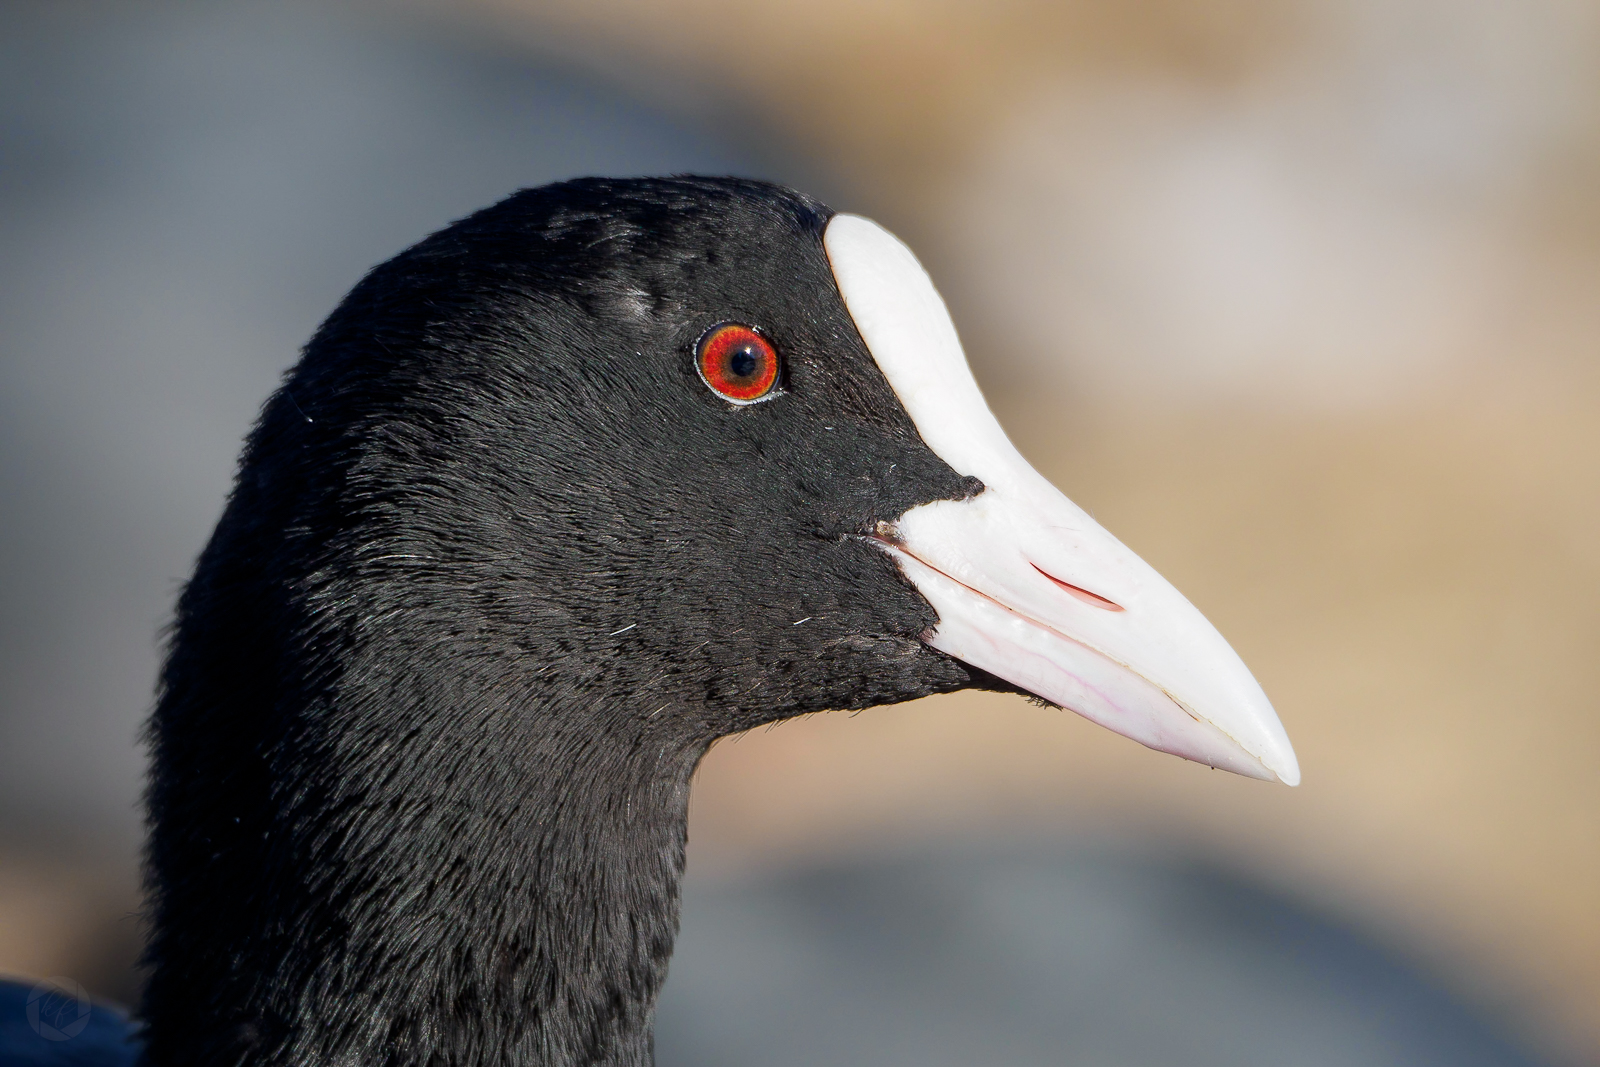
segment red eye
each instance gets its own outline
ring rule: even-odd
[[[703,336],[697,347],[697,365],[700,375],[707,385],[720,395],[736,404],[749,404],[764,398],[773,391],[779,377],[779,358],[771,343],[749,326],[736,323],[725,323],[714,327]]]

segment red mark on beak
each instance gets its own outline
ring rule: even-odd
[[[1035,570],[1048,579],[1078,599],[1094,607],[1113,612],[1123,612],[1124,608],[1112,601],[1087,590],[1057,578],[1033,564]]]

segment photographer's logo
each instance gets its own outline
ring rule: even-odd
[[[26,1002],[26,1015],[28,1023],[39,1036],[50,1041],[66,1041],[80,1034],[89,1024],[92,1004],[85,990],[70,978],[57,977],[35,984]]]

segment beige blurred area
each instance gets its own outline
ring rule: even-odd
[[[917,249],[946,296],[997,416],[1039,469],[1184,591],[1233,643],[1272,697],[1301,757],[1304,785],[1273,788],[1150,753],[1072,716],[1009,697],[967,693],[854,715],[821,715],[719,743],[702,766],[693,800],[691,870],[703,874],[782,866],[949,834],[1139,835],[1234,864],[1388,937],[1515,1021],[1524,1036],[1555,1055],[1600,1064],[1600,108],[1600,5],[1590,0],[1138,0],[1128,3],[922,0],[407,0],[403,6],[578,65],[683,114],[786,149],[820,196],[886,223]],[[126,915],[134,896],[124,874],[65,876],[41,860],[34,875],[0,873],[0,968],[24,974],[74,973],[75,914]],[[44,886],[104,885],[75,902]]]
[[[478,0],[481,18],[670,88],[689,110],[737,99],[737,117],[800,143],[842,207],[878,216],[917,247],[948,299],[998,416],[1036,466],[1190,595],[1232,641],[1272,695],[1301,756],[1305,784],[1292,791],[1233,778],[1141,750],[1069,715],[1000,696],[960,695],[852,716],[821,716],[720,743],[701,769],[694,802],[691,863],[701,870],[772,864],[952,832],[1139,832],[1223,856],[1386,934],[1513,1015],[1539,1044],[1600,1063],[1600,375],[1600,6],[1588,3],[1323,2],[958,3],[870,1],[525,4]]]

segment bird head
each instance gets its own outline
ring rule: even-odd
[[[367,629],[428,620],[429,648],[484,660],[527,684],[561,682],[609,699],[621,733],[642,716],[710,737],[810,711],[859,708],[969,687],[1010,689],[1074,711],[1151,747],[1258,778],[1299,781],[1293,750],[1266,696],[1230,646],[1181,594],[1029,466],[1007,439],[975,384],[945,305],[911,251],[879,225],[765,183],[720,179],[588,180],[526,191],[444,230],[371,273],[321,329],[252,446],[265,468],[336,455],[297,476],[333,487],[299,526],[324,532],[306,581],[326,603],[357,604]],[[306,449],[306,435],[333,438]]]

